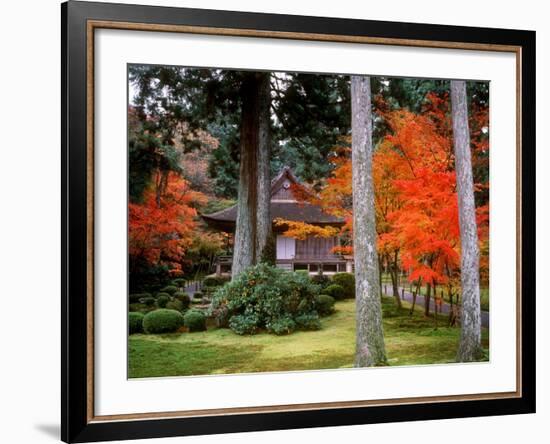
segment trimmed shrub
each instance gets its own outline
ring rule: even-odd
[[[201,292],[195,292],[193,295],[193,299],[202,299],[203,295],[203,293]]]
[[[311,276],[312,283],[313,282],[321,287],[321,290],[323,290],[328,286],[332,283],[331,282],[329,276],[321,274],[318,274]]]
[[[321,329],[321,323],[319,317],[317,313],[306,313],[308,314],[303,314],[296,317],[295,320],[298,329],[303,330],[317,330]]]
[[[143,322],[143,327],[145,332],[150,334],[169,333],[175,332],[184,325],[184,316],[178,311],[170,309],[157,309],[145,315]]]
[[[168,295],[172,295],[178,291],[178,287],[171,285],[169,285],[164,287],[159,291],[162,293],[167,293]]]
[[[335,300],[332,296],[323,294],[317,296],[315,300],[316,304],[316,309],[318,313],[322,316],[330,315],[334,312],[334,308]]]
[[[168,294],[164,293],[159,293],[158,297],[157,298],[157,306],[160,308],[164,308],[166,307],[168,302],[170,302],[171,298]]]
[[[178,288],[181,288],[185,286],[186,280],[182,278],[177,278],[173,280],[172,280],[171,284],[174,286]]]
[[[142,299],[142,301],[147,307],[151,307],[155,305],[156,300],[154,297],[150,296]]]
[[[138,303],[143,299],[147,297],[151,297],[151,294],[149,293],[135,293],[129,295],[129,303]]]
[[[226,279],[225,279],[220,276],[208,276],[204,278],[202,282],[204,287],[218,287],[222,285],[226,282]]]
[[[355,279],[354,274],[350,273],[337,273],[332,276],[332,283],[337,284],[343,287],[344,291],[344,298],[355,298]]]
[[[165,307],[165,308],[180,311],[180,312],[184,311],[183,303],[179,300],[177,299],[175,299],[168,302],[167,303]]]
[[[190,332],[206,331],[206,318],[205,314],[201,311],[192,309],[186,312],[184,316],[184,325],[188,328]]]
[[[345,298],[345,292],[344,288],[340,285],[336,284],[332,284],[330,285],[324,289],[324,291],[327,295],[331,296],[336,300],[341,300]]]
[[[304,314],[316,314],[315,307],[315,296],[319,291],[319,287],[310,281],[308,274],[289,272],[264,264],[259,264],[245,270],[231,282],[218,289],[214,295],[210,309],[210,315],[215,316],[222,307],[226,307],[229,327],[237,334],[253,334],[260,330],[265,329],[276,334],[284,334],[292,332],[295,328],[295,317]]]
[[[289,334],[296,330],[297,324],[292,318],[288,317],[282,317],[268,322],[267,327],[268,331],[277,335],[284,335]]]
[[[130,312],[129,315],[129,321],[128,325],[129,329],[129,334],[142,333],[143,331],[143,324],[144,314],[140,312]]]
[[[189,307],[190,303],[190,298],[188,294],[183,292],[178,292],[174,294],[175,299],[181,302],[182,304],[182,310],[186,310]]]

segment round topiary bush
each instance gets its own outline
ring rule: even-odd
[[[149,296],[142,299],[142,303],[144,303],[147,307],[151,307],[155,305],[156,301],[155,297]]]
[[[311,278],[312,282],[318,285],[323,289],[332,283],[331,282],[329,276],[325,275],[318,274],[311,276]]]
[[[315,301],[316,303],[316,309],[318,313],[322,316],[330,315],[334,312],[334,308],[335,300],[332,296],[323,294],[317,296]]]
[[[222,278],[217,276],[206,276],[203,281],[203,285],[206,287],[217,287],[222,285],[225,283],[225,279]]]
[[[172,295],[178,291],[178,287],[171,285],[169,285],[164,287],[159,291],[162,293],[166,293],[170,295]]]
[[[184,317],[180,312],[170,309],[157,309],[145,315],[143,322],[143,327],[145,332],[150,334],[169,333],[175,332],[184,325]]]
[[[142,333],[143,331],[143,324],[144,314],[140,312],[130,312],[129,315],[129,321],[128,325],[129,329],[129,334]]]
[[[168,294],[164,293],[159,293],[159,294],[157,297],[157,306],[160,308],[164,308],[166,307],[168,302],[170,302],[171,298]]]
[[[188,294],[183,292],[178,292],[174,294],[174,298],[182,303],[182,310],[185,310],[189,307],[190,303],[190,298]]]
[[[345,298],[345,291],[343,287],[341,285],[337,284],[332,284],[327,287],[326,287],[324,291],[327,295],[331,296],[336,300],[341,300]]]
[[[205,314],[201,311],[192,309],[186,312],[184,316],[184,325],[188,328],[190,332],[206,331],[206,318]]]
[[[344,298],[355,298],[355,279],[354,274],[350,273],[337,273],[333,275],[331,280],[333,284],[337,284],[343,287],[344,291]]]
[[[165,308],[179,311],[180,312],[184,311],[183,304],[180,300],[176,299],[170,301],[166,304]]]
[[[182,278],[176,278],[170,283],[174,286],[178,288],[181,288],[185,286],[186,280]]]

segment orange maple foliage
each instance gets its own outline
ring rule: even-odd
[[[276,218],[274,221],[275,226],[287,228],[283,234],[283,236],[295,238],[300,240],[304,240],[309,237],[323,237],[323,238],[336,236],[340,233],[340,229],[330,226],[320,226],[297,221],[293,221],[280,218]]]
[[[390,111],[383,103],[379,107],[379,114],[386,122],[391,131],[377,146],[373,159],[373,177],[375,188],[375,203],[378,238],[378,250],[381,257],[400,258],[399,267],[408,272],[408,278],[411,282],[420,280],[433,285],[446,283],[460,265],[460,246],[456,184],[452,146],[452,127],[449,114],[449,100],[447,95],[439,96],[430,92],[422,113],[416,114],[404,109]],[[337,146],[330,160],[335,167],[321,191],[315,195],[309,194],[300,198],[322,207],[325,212],[346,218],[346,224],[341,232],[352,233],[352,174],[350,150],[348,146]],[[482,168],[487,157],[488,141],[483,136],[487,128],[488,110],[479,108],[473,114],[472,145],[475,159]],[[479,233],[482,255],[482,267],[487,262],[488,229],[488,204],[477,208]],[[297,232],[307,233],[310,228],[307,224],[302,223],[294,227],[294,233],[286,232],[291,236]],[[352,246],[339,246],[332,251],[341,254],[353,254]],[[477,190],[489,185],[476,183]]]
[[[187,248],[191,245],[196,224],[194,219],[197,214],[195,207],[206,199],[202,194],[191,190],[187,182],[175,173],[169,173],[164,189],[160,192],[153,186],[144,193],[143,202],[139,204],[135,203],[129,203],[129,253],[131,257],[141,257],[151,264],[163,263],[168,265],[174,273],[179,271],[181,259]]]

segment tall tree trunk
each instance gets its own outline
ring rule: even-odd
[[[265,256],[274,252],[274,248],[266,248],[267,244],[273,241],[272,236],[272,221],[270,213],[271,188],[270,167],[271,144],[270,131],[270,108],[271,104],[270,73],[258,73],[259,91],[259,106],[257,172],[257,207],[256,248],[256,260],[271,263],[274,259]]]
[[[398,251],[395,251],[394,256],[390,265],[390,273],[392,284],[393,295],[398,308],[402,308],[402,305],[399,293],[398,282],[399,277],[398,262]]]
[[[479,251],[474,193],[467,105],[466,86],[465,81],[451,81],[451,96],[455,161],[461,246],[461,276],[462,298],[461,338],[456,361],[467,362],[479,359],[482,354],[481,345],[481,323],[479,277]]]
[[[376,232],[373,177],[372,176],[372,156],[373,158],[370,77],[360,76],[351,76],[352,122],[352,160],[354,251],[356,291],[356,348],[355,367],[383,365],[387,362],[384,342],[380,294],[379,265],[376,247]]]
[[[234,243],[232,271],[232,276],[235,277],[248,267],[254,264],[256,259],[256,226],[257,204],[257,153],[259,129],[259,111],[260,83],[256,73],[247,73],[241,85],[242,112],[240,134],[240,163],[238,193],[236,225]]]

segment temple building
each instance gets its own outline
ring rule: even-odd
[[[273,231],[276,241],[276,266],[291,271],[306,270],[311,274],[333,274],[337,272],[352,272],[353,262],[352,258],[333,253],[332,249],[340,244],[338,236],[327,238],[310,236],[303,240],[284,236],[285,227],[273,224]],[[319,206],[304,202],[298,200],[294,193],[295,188],[305,189],[300,183],[289,168],[285,167],[271,183],[271,216],[273,220],[280,219],[303,222],[314,225],[340,227],[344,225],[344,219],[325,213]],[[238,206],[234,205],[218,212],[202,216],[209,226],[233,234],[234,232]],[[232,260],[230,256],[218,257],[216,268],[217,274],[230,272]]]

